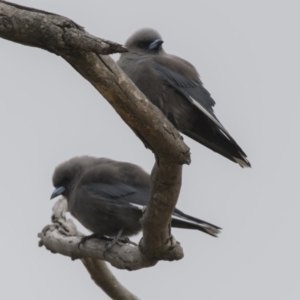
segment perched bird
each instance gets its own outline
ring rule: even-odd
[[[247,156],[216,117],[213,110],[215,103],[210,94],[204,87],[194,66],[187,61],[179,57],[166,53],[162,47],[163,41],[159,33],[152,29],[142,29],[133,34],[125,43],[128,52],[121,54],[118,64],[121,68],[153,104],[157,106],[179,131],[214,151],[237,163],[242,167],[251,167],[250,162],[246,159]]]
[[[139,220],[142,216],[143,208],[147,204],[150,192],[150,176],[143,169],[136,165],[129,163],[116,161],[105,158],[98,158],[87,156],[75,157],[57,166],[53,175],[53,184],[55,189],[51,196],[51,199],[59,195],[63,195],[67,200],[70,213],[85,227],[95,234],[90,237],[108,236],[114,238],[109,247],[116,243],[120,237],[126,237],[134,235],[141,231],[141,225]],[[209,223],[185,214],[179,210],[175,208],[171,222],[171,226],[179,228],[196,229],[216,237],[221,228]]]

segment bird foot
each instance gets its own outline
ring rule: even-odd
[[[91,239],[109,240],[111,240],[111,238],[101,235],[94,233],[95,234],[90,234],[92,235],[82,237],[79,243],[78,244],[78,248],[80,248],[80,246],[85,244],[85,242]]]
[[[109,241],[110,238],[110,242],[109,242],[105,245],[106,251],[110,250],[117,242],[120,242],[125,244],[127,243],[131,243],[130,239],[127,237],[117,238],[117,236],[112,238],[106,237]]]
[[[119,237],[115,236],[117,237],[110,237],[94,233],[88,236],[84,236],[78,244],[78,248],[80,248],[81,245],[85,244],[85,242],[91,239],[97,239],[109,241],[111,242],[106,243],[105,248],[106,248],[105,252],[111,249],[117,242],[135,244],[133,241],[132,243],[128,237],[117,238]]]

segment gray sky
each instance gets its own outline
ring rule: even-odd
[[[195,299],[218,300],[283,299],[298,300],[300,296],[299,260],[300,246],[298,232],[300,227],[299,176],[300,127],[299,74],[300,66],[299,17],[300,1],[254,0],[250,1],[224,0],[148,1],[55,1],[19,0],[18,3],[67,16],[83,26],[94,35],[122,43],[136,30],[145,27],[155,28],[163,35],[165,51],[185,58],[196,66],[206,87],[217,102],[215,113],[248,156],[254,168],[245,170],[184,136],[185,142],[191,147],[192,165],[184,167],[183,184],[178,207],[188,213],[224,228],[218,240],[197,231],[173,230],[176,239],[180,241],[185,251],[185,258],[175,263],[160,262],[156,267],[134,272],[112,270],[123,284],[142,299]],[[61,58],[42,50],[27,47],[0,39],[0,77],[1,81],[0,100],[0,183],[2,202],[0,223],[2,243],[0,249],[2,260],[0,271],[1,299],[85,299],[107,299],[103,292],[96,287],[81,263],[37,247],[37,233],[49,222],[53,203],[49,199],[52,189],[51,178],[55,165],[71,157],[84,154],[108,157],[141,165],[147,171],[151,170],[154,158],[105,100]]]

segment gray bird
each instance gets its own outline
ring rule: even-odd
[[[237,163],[242,167],[251,167],[250,162],[246,159],[247,156],[216,117],[213,110],[215,102],[211,97],[209,92],[205,89],[195,68],[192,64],[181,58],[167,53],[162,48],[163,41],[159,33],[152,29],[142,29],[133,34],[124,44],[129,52],[121,54],[118,64],[121,68],[153,104],[157,106],[179,131],[214,151],[222,155],[232,161]]]
[[[101,237],[103,236],[114,237],[111,243],[108,244],[109,248],[121,238],[136,235],[141,229],[140,218],[142,217],[143,207],[147,204],[150,192],[150,176],[143,169],[136,165],[129,163],[116,161],[105,158],[98,158],[87,156],[75,157],[57,166],[53,175],[53,184],[55,189],[51,196],[51,199],[59,195],[63,195],[67,200],[70,213],[85,227],[94,233],[89,237]],[[171,222],[171,226],[179,228],[196,229],[216,237],[221,228],[209,223],[185,214],[179,210],[175,208]]]

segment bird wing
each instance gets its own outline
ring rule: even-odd
[[[129,204],[143,211],[143,207],[147,205],[149,194],[149,190],[142,188],[136,188],[132,186],[119,182],[119,183],[110,184],[104,183],[91,183],[84,186],[85,191],[90,195],[97,198],[102,201],[104,200],[111,203],[119,205],[124,205],[124,203],[127,208]],[[220,232],[221,228],[212,224],[197,218],[190,216],[175,208],[174,212],[172,216],[171,221],[172,227],[192,229],[197,229],[204,232],[216,237]]]
[[[117,179],[111,174],[110,176],[106,173],[101,171],[94,173],[92,169],[82,177],[81,182],[78,187],[80,188],[81,196],[85,199],[92,199],[97,202],[93,202],[93,210],[100,209],[102,220],[109,219],[108,216],[115,214],[115,210],[111,208],[117,206],[122,210],[123,214],[116,216],[126,216],[127,214],[140,213],[143,211],[143,207],[147,205],[150,192],[150,188],[146,186],[139,186]],[[172,218],[171,223],[173,227],[182,228],[197,229],[216,237],[220,230],[219,227],[205,221],[190,216],[175,208]],[[98,175],[94,181],[90,175],[97,175],[98,172]],[[105,202],[108,205],[104,205]],[[97,205],[98,202],[99,208]]]
[[[105,200],[111,202],[122,204],[129,204],[141,207],[147,204],[148,201],[149,191],[148,189],[144,188],[133,187],[133,186],[120,182],[108,183],[95,182],[87,184],[83,185],[84,190],[93,196],[99,197],[101,200]]]
[[[203,113],[207,117],[214,123],[215,123],[222,132],[230,139],[233,139],[228,132],[224,127],[219,121],[215,115],[213,111],[213,107],[215,103],[210,94],[204,87],[201,81],[197,72],[192,65],[184,60],[174,56],[164,56],[162,60],[161,57],[155,58],[156,63],[154,64],[154,68],[158,71],[164,80],[173,88],[182,95],[188,101]],[[181,75],[189,73],[189,76]]]

